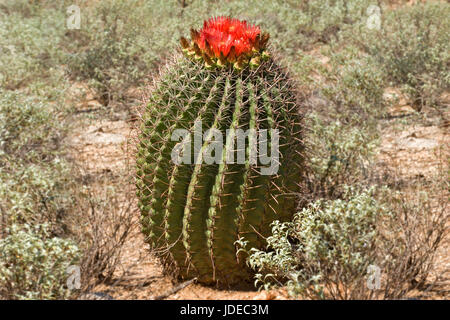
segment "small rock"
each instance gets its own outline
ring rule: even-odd
[[[429,149],[437,147],[440,144],[435,140],[431,139],[419,138],[418,138],[411,137],[402,139],[398,142],[399,146],[400,146],[411,149]]]

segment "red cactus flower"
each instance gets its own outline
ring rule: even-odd
[[[234,52],[237,58],[240,54],[245,54],[252,51],[257,41],[257,37],[261,32],[259,26],[250,25],[245,21],[222,16],[212,18],[204,22],[203,28],[199,31],[192,30],[192,39],[198,46],[201,50],[207,52],[211,50],[215,57],[219,58],[221,54],[226,58],[230,52],[232,47],[234,47]]]

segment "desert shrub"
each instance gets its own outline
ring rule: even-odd
[[[377,117],[384,113],[384,103],[382,98],[383,88],[383,78],[373,61],[368,57],[359,57],[353,46],[339,52],[329,51],[331,57],[328,68],[316,68],[322,80],[317,81],[307,80],[308,92],[306,99],[306,104],[310,110],[307,116],[308,129],[306,139],[308,146],[307,154],[309,167],[308,189],[312,199],[339,197],[343,192],[342,186],[356,184],[367,178],[370,165],[375,155],[379,142],[379,135],[377,127]]]
[[[15,252],[27,249],[24,245],[27,241],[34,241],[46,246],[52,246],[51,252],[57,252],[59,245],[64,252],[67,242],[53,240],[47,244],[47,236],[57,239],[61,238],[68,239],[79,248],[77,264],[81,269],[81,290],[69,292],[59,291],[66,297],[89,290],[92,286],[101,282],[110,281],[119,264],[124,243],[135,230],[135,223],[130,199],[121,200],[117,191],[107,184],[112,182],[106,179],[99,187],[99,182],[92,184],[85,174],[74,170],[73,165],[59,157],[47,162],[26,162],[2,156],[3,165],[0,169],[0,238],[11,244],[19,237],[23,237],[23,242]],[[32,287],[23,287],[18,298],[34,298],[45,299],[52,298],[44,289],[36,287],[36,292]],[[28,226],[41,225],[46,224],[45,233],[36,233],[32,236],[23,236],[30,231]],[[15,283],[0,291],[0,297],[11,297],[16,295]],[[56,270],[53,278],[48,278],[48,282],[54,282],[54,286],[65,281],[65,274]],[[10,268],[9,276],[13,279],[22,277],[21,272],[32,272],[27,269],[23,270],[19,268]],[[19,256],[29,255],[29,260],[37,251],[26,251]],[[0,254],[0,264],[9,260]],[[122,186],[129,182],[123,181]],[[42,290],[42,296],[38,295]]]
[[[436,251],[447,231],[445,224],[448,218],[444,205],[437,210],[423,191],[413,202],[407,192],[395,192],[386,188],[358,191],[348,188],[342,199],[330,201],[318,200],[297,213],[293,221],[286,223],[274,222],[272,236],[267,238],[267,251],[250,249],[248,263],[257,272],[254,283],[265,289],[285,285],[292,296],[301,296],[314,299],[396,299],[403,298],[412,290],[426,287],[426,282],[430,275]],[[245,239],[241,239],[239,243],[245,248]]]
[[[37,96],[22,94],[17,92],[5,91],[0,89],[0,154],[14,155],[25,161],[34,159],[43,160],[51,160],[51,153],[58,148],[58,144],[61,139],[59,129],[58,117],[55,117],[56,111],[46,98],[43,99]]]
[[[49,8],[39,14],[40,11],[35,12],[28,17],[14,11],[7,13],[0,11],[0,85],[5,88],[11,90],[25,87],[29,84],[39,79],[47,78],[51,78],[61,74],[61,67],[56,64],[62,62],[63,53],[59,45],[66,29],[65,25],[65,11],[52,9]]]
[[[74,79],[87,80],[89,84],[96,92],[102,103],[106,105],[113,101],[117,102],[128,100],[127,90],[143,84],[150,76],[150,72],[155,70],[160,61],[178,41],[176,28],[180,25],[180,21],[176,21],[176,17],[172,17],[172,11],[177,12],[181,9],[175,2],[159,1],[145,2],[138,0],[128,1],[119,0],[115,1],[104,1],[88,8],[82,8],[84,20],[81,24],[81,30],[67,34],[66,44],[71,53],[67,56],[68,68],[68,74]]]
[[[13,243],[18,237],[29,231],[29,226],[46,224],[45,233],[33,233],[33,241],[45,242],[46,237],[70,239],[79,249],[77,264],[81,271],[81,290],[70,292],[74,295],[89,290],[93,285],[111,280],[120,263],[122,249],[125,242],[136,232],[134,215],[132,213],[132,199],[121,199],[116,189],[108,185],[112,181],[106,180],[90,184],[86,175],[74,170],[72,165],[57,157],[52,161],[40,166],[35,164],[29,165],[8,161],[6,167],[0,169],[0,239]],[[42,299],[50,298],[50,296],[38,297],[34,290],[27,293],[24,287],[20,298],[32,297]],[[51,240],[52,250],[56,252],[58,244],[65,248],[65,242]],[[53,280],[55,284],[64,280],[64,274],[55,272]],[[9,297],[16,292],[9,287],[4,292],[0,291],[0,296]],[[21,269],[11,269],[10,277],[20,277]],[[0,265],[6,258],[0,254]],[[122,181],[121,187],[130,181]],[[22,241],[31,241],[29,236]],[[22,253],[31,255],[35,251]],[[18,247],[16,252],[25,249]]]
[[[62,157],[61,143],[64,133],[61,112],[56,110],[58,105],[54,103],[54,99],[59,100],[61,93],[57,93],[52,98],[52,90],[47,90],[50,98],[14,91],[0,90],[0,205],[2,209],[2,224],[4,233],[7,226],[21,223],[38,224],[47,222],[56,228],[61,229],[57,222],[61,220],[70,206],[67,196],[70,192],[68,190],[68,182],[72,180],[68,164]],[[53,228],[53,232],[61,233],[63,231],[57,231]],[[59,85],[55,90],[61,89]]]
[[[65,31],[65,11],[28,1],[5,1],[0,6],[0,222],[0,297],[12,299],[54,299],[67,297],[69,293],[64,287],[66,276],[66,267],[78,258],[79,250],[73,241],[66,240],[65,226],[63,222],[72,205],[68,183],[71,179],[68,163],[62,158],[63,151],[61,142],[64,135],[64,116],[68,108],[63,104],[65,89],[61,63],[63,55],[58,46]]]
[[[67,298],[70,292],[66,286],[67,273],[67,268],[74,263],[76,263],[79,256],[79,249],[72,241],[56,237],[52,237],[48,229],[48,225],[37,225],[31,226],[27,224],[18,225],[14,224],[9,227],[7,238],[0,239],[0,294],[7,299],[58,299]]]
[[[309,131],[308,142],[311,146],[308,159],[310,169],[308,183],[308,189],[312,196],[317,199],[322,197],[331,198],[337,197],[343,193],[343,186],[347,185],[356,184],[365,179],[379,142],[376,135],[369,128],[347,125],[339,121],[328,123],[321,119],[317,113],[312,113],[308,115],[310,133]]]
[[[383,114],[384,108],[383,94],[385,82],[384,76],[373,58],[368,56],[361,56],[361,53],[355,47],[349,46],[343,50],[337,51],[333,50],[329,50],[330,62],[330,69],[323,72],[324,79],[319,85],[319,89],[324,98],[328,101],[328,108],[327,113],[331,112],[331,116],[335,119],[339,119],[347,124],[358,125],[363,121],[368,125],[373,124],[374,118]]]
[[[448,74],[449,64],[450,23],[448,17],[450,13],[450,4],[442,2],[423,4],[403,7],[395,10],[387,10],[382,14],[383,21],[380,30],[369,30],[363,27],[361,29],[361,36],[357,39],[362,48],[376,59],[392,85],[401,87],[410,97],[412,102],[419,111],[424,106],[439,103],[439,97],[444,91],[449,89],[450,79]]]
[[[330,201],[316,201],[295,215],[293,222],[285,223],[273,223],[273,235],[267,239],[268,247],[273,250],[267,252],[251,249],[252,254],[248,261],[249,265],[259,272],[256,277],[256,284],[263,285],[267,288],[281,279],[287,280],[286,285],[291,294],[295,295],[302,293],[313,297],[324,298],[329,294],[333,296],[342,293],[346,295],[341,298],[349,298],[346,291],[342,292],[338,289],[340,285],[346,288],[357,288],[365,285],[365,277],[368,266],[376,262],[373,253],[377,233],[375,228],[377,219],[390,213],[372,197],[373,189],[364,192],[355,194],[347,194],[347,200],[341,199]]]
[[[124,201],[119,204],[115,193],[109,191],[101,195],[86,191],[90,183],[86,173],[79,172],[74,164],[67,159],[68,149],[64,139],[71,126],[72,101],[76,100],[67,89],[69,85],[62,65],[66,52],[73,48],[67,40],[77,31],[68,31],[66,27],[66,2],[38,1],[7,1],[0,4],[0,198],[0,298],[39,299],[51,299],[72,297],[81,291],[70,292],[63,286],[67,278],[66,266],[73,263],[82,269],[81,290],[87,290],[88,285],[101,279],[110,279],[120,257],[120,250],[128,233],[133,215],[123,207]]]
[[[96,90],[103,103],[107,104],[112,100],[119,100],[123,98],[126,91],[131,85],[136,85],[144,78],[151,67],[151,61],[145,60],[145,53],[149,47],[149,43],[143,44],[139,39],[138,31],[142,24],[140,20],[145,18],[136,10],[137,1],[128,2],[124,1],[107,1],[89,11],[85,10],[86,21],[81,22],[83,28],[80,32],[85,34],[75,39],[78,46],[85,45],[86,49],[68,56],[69,75],[73,78],[89,81],[90,86]],[[69,33],[66,40],[70,40],[74,33]]]
[[[4,158],[6,161],[0,171],[0,205],[2,209],[2,228],[14,223],[18,224],[23,223],[34,224],[49,223],[54,234],[63,235],[65,227],[63,221],[70,210],[74,205],[70,196],[73,180],[68,163],[60,158],[57,158],[45,164],[29,164],[15,161],[10,158]],[[3,228],[0,234],[0,238],[7,231]]]

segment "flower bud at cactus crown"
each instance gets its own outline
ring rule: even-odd
[[[217,67],[219,68],[230,67],[240,70],[248,65],[252,68],[258,67],[262,60],[266,60],[270,57],[269,53],[265,50],[269,39],[269,33],[262,33],[259,27],[240,20],[222,16],[212,18],[204,22],[203,28],[198,31],[191,28],[191,42],[182,36],[180,40],[183,52],[188,58],[195,60],[204,61],[205,65],[210,68]]]

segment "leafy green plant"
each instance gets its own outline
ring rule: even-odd
[[[407,6],[394,10],[383,12],[383,22],[380,30],[369,30],[365,28],[361,28],[361,35],[358,41],[362,48],[376,59],[392,84],[401,87],[410,97],[412,102],[419,111],[424,106],[433,106],[439,103],[439,96],[450,87],[450,78],[448,74],[450,59],[449,61],[450,26],[448,17],[450,13],[450,4],[441,2],[429,3],[412,6]]]
[[[267,248],[263,250],[246,248],[247,242],[243,237],[237,242],[241,249],[250,255],[246,262],[257,272],[254,283],[261,288],[268,289],[285,285],[291,295],[314,299],[398,299],[407,297],[408,293],[414,290],[432,286],[433,282],[429,280],[436,252],[448,231],[445,225],[449,216],[445,205],[436,206],[426,193],[420,190],[423,186],[417,185],[413,189],[417,192],[412,200],[410,192],[396,192],[388,188],[375,188],[359,191],[355,188],[347,188],[341,199],[331,200],[319,200],[310,204],[295,215],[292,222],[274,222],[271,236],[267,238]]]
[[[306,103],[310,111],[307,116],[308,129],[306,133],[306,141],[309,149],[307,162],[309,167],[307,184],[313,199],[324,197],[328,199],[339,197],[343,192],[343,186],[358,184],[367,178],[370,164],[376,154],[379,143],[379,135],[377,125],[377,118],[385,113],[385,106],[382,97],[384,79],[373,60],[368,57],[360,57],[355,47],[349,47],[337,53],[331,50],[327,52],[331,57],[328,68],[316,68],[322,77],[320,81],[305,79],[309,93],[305,94],[306,98]]]
[[[343,191],[342,187],[346,185],[357,184],[366,178],[371,161],[376,152],[378,145],[378,140],[370,128],[346,125],[339,121],[328,123],[320,118],[317,113],[311,113],[308,117],[310,131],[308,137],[310,145],[316,147],[309,153],[308,160],[311,171],[310,173],[309,188],[316,197],[321,197],[332,198],[341,195]]]
[[[332,201],[316,201],[296,214],[293,221],[285,223],[274,222],[271,236],[267,238],[268,252],[255,249],[250,249],[249,265],[257,271],[256,284],[269,288],[284,280],[290,293],[294,295],[303,294],[311,297],[324,298],[330,296],[344,298],[349,298],[358,292],[358,287],[365,286],[367,269],[375,260],[374,250],[377,233],[376,226],[379,219],[390,213],[372,197],[373,189],[356,194],[347,189],[346,200],[340,199]],[[246,242],[241,239],[241,243],[245,246]]]
[[[51,236],[47,224],[31,226],[27,224],[18,225],[14,224],[9,227],[7,238],[0,239],[0,294],[9,299],[60,299],[67,298],[70,294],[65,282],[67,278],[67,268],[71,265],[76,263],[80,253],[78,248],[72,241]]]
[[[5,13],[0,10],[0,85],[4,88],[11,90],[23,88],[37,80],[45,78],[55,78],[61,74],[61,67],[56,65],[63,60],[64,55],[60,45],[61,39],[63,38],[65,29],[64,23],[65,23],[64,11],[52,9],[47,9],[46,14],[39,14],[39,10],[25,19],[21,14],[17,12]]]

